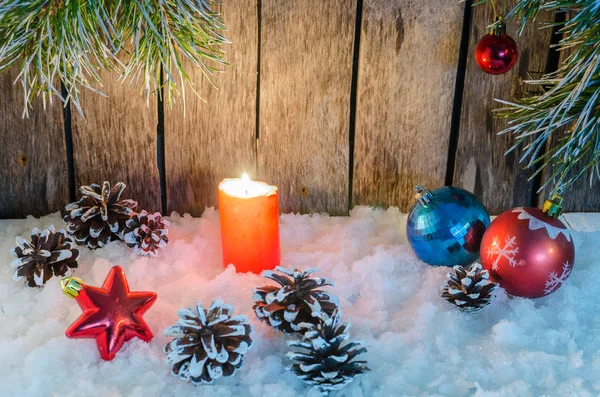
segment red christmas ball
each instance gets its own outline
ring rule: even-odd
[[[487,73],[494,75],[502,74],[507,72],[513,67],[517,60],[518,56],[518,47],[514,40],[507,34],[502,32],[498,33],[491,33],[483,37],[479,42],[475,50],[475,58],[478,65],[481,69]]]
[[[500,214],[490,225],[483,236],[481,247],[481,262],[485,269],[489,271],[490,278],[504,288],[508,294],[522,297],[535,298],[550,294],[559,288],[569,276],[574,262],[575,252],[573,240],[566,226],[559,220],[536,208],[516,208]]]

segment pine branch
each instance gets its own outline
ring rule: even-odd
[[[133,42],[134,49],[124,70],[123,77],[136,81],[142,80],[146,97],[152,92],[160,91],[160,65],[165,71],[166,103],[171,106],[176,95],[181,95],[185,101],[185,86],[187,85],[197,94],[193,83],[185,69],[191,66],[200,68],[209,82],[215,71],[220,71],[219,66],[225,65],[221,45],[229,42],[220,34],[225,28],[219,13],[210,7],[219,4],[212,1],[203,0],[191,1],[177,0],[173,1],[159,0],[135,0],[124,2],[122,11],[119,18],[122,22],[120,30],[127,33],[126,40]]]
[[[185,95],[184,85],[191,86],[196,91],[187,71],[191,67],[200,67],[208,79],[224,63],[221,45],[228,42],[221,33],[225,28],[218,10],[219,1],[209,0],[11,0],[0,2],[0,73],[17,63],[21,69],[19,79],[24,91],[24,116],[28,116],[28,111],[34,98],[41,94],[44,104],[55,95],[62,101],[72,103],[81,114],[80,93],[84,88],[100,93],[94,86],[102,86],[101,70],[118,71],[122,79],[142,84],[145,97],[160,91],[160,71],[162,66],[167,76],[165,83],[168,104],[172,104],[175,97]],[[61,95],[61,82],[65,86],[67,95]]]
[[[524,144],[522,162],[526,162],[526,168],[536,168],[535,175],[545,169],[551,170],[540,190],[553,183],[552,193],[561,193],[568,189],[578,178],[589,172],[591,185],[595,177],[600,180],[600,2],[593,0],[519,0],[507,14],[507,19],[518,19],[520,32],[528,22],[533,21],[540,11],[567,12],[571,17],[561,26],[559,33],[564,36],[556,48],[560,51],[567,51],[571,54],[563,60],[560,68],[555,72],[544,75],[541,79],[524,81],[535,86],[540,94],[509,102],[498,100],[506,106],[497,110],[499,116],[511,119],[507,128],[499,133],[511,133],[516,141],[510,151]],[[560,136],[557,142],[544,153],[544,148],[554,134]]]
[[[0,4],[0,72],[16,63],[20,63],[21,71],[19,76],[24,92],[24,115],[28,115],[28,109],[35,95],[42,94],[44,102],[54,94],[64,102],[70,100],[80,112],[79,102],[80,87],[92,89],[92,84],[101,82],[98,72],[101,68],[115,69],[115,59],[109,47],[118,48],[118,38],[110,34],[98,34],[98,32],[110,32],[110,27],[101,16],[108,12],[100,1],[70,1],[66,2],[45,0],[22,1],[14,0]],[[60,81],[66,86],[67,96],[61,96]]]

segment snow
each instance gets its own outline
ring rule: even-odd
[[[433,268],[419,261],[409,248],[404,232],[406,216],[395,209],[377,210],[357,206],[348,217],[281,215],[282,266],[321,269],[317,276],[331,278],[336,285],[327,289],[339,297],[344,319],[352,322],[351,338],[361,340],[367,346],[370,371],[336,394],[342,396],[571,396],[600,395],[600,346],[599,329],[600,259],[596,253],[600,235],[600,215],[568,215],[577,251],[576,261],[565,285],[547,297],[536,300],[509,297],[499,288],[491,305],[475,315],[462,313],[439,297],[449,267]],[[61,293],[58,277],[50,280],[42,290],[12,281],[11,250],[18,235],[27,239],[33,227],[44,228],[51,224],[64,229],[58,213],[38,219],[0,221],[0,309],[0,395],[32,396],[236,396],[319,396],[287,370],[288,338],[257,321],[252,310],[252,287],[270,282],[252,274],[237,274],[232,267],[222,268],[218,213],[210,207],[200,219],[174,214],[170,217],[169,244],[156,258],[138,256],[119,241],[92,252],[82,248],[77,276],[94,285],[101,285],[110,267],[120,265],[126,270],[131,290],[155,290],[159,298],[144,317],[156,336],[149,344],[138,340],[129,341],[111,363],[100,360],[94,340],[68,340],[63,333],[80,314],[78,304]],[[170,339],[162,331],[177,322],[177,309],[194,306],[198,300],[208,306],[216,296],[235,306],[235,313],[248,315],[253,326],[253,345],[247,354],[245,366],[234,377],[222,379],[209,386],[193,386],[172,376],[162,349]]]

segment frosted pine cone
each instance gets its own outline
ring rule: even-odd
[[[105,181],[102,187],[96,184],[80,187],[81,199],[66,206],[67,215],[62,219],[67,225],[67,231],[74,236],[75,242],[79,245],[84,245],[91,249],[102,247],[110,240],[119,239],[127,221],[137,206],[137,202],[130,200],[119,200],[121,194],[125,188],[125,184],[119,181],[111,190],[110,183]]]
[[[172,372],[183,380],[190,380],[195,384],[206,383],[208,384],[221,377],[232,376],[243,364],[243,357],[252,344],[250,336],[252,329],[246,316],[240,315],[232,317],[233,306],[224,304],[220,299],[215,299],[208,310],[203,309],[199,301],[194,309],[180,309],[177,313],[180,318],[177,323],[164,331],[164,335],[176,338],[165,346],[164,351],[167,355],[166,361],[167,365],[173,365]]]
[[[13,247],[12,253],[17,259],[12,262],[11,266],[17,268],[12,279],[16,281],[26,278],[29,287],[41,287],[53,276],[64,276],[68,270],[78,266],[77,259],[80,253],[74,246],[73,240],[67,235],[66,231],[62,230],[56,231],[53,225],[42,231],[36,228],[32,230],[30,243],[20,237],[16,238],[17,246]]]
[[[164,220],[160,213],[149,214],[144,210],[127,220],[124,232],[124,241],[130,248],[134,248],[135,252],[144,256],[148,255],[157,256],[159,250],[165,247],[169,241],[167,234],[168,221]]]
[[[301,340],[288,342],[288,346],[300,348],[303,350],[288,352],[288,358],[296,362],[289,369],[306,382],[317,387],[323,395],[327,395],[332,391],[339,390],[348,384],[357,376],[369,370],[366,361],[355,360],[354,358],[367,351],[360,341],[353,341],[343,344],[349,337],[350,322],[339,324],[340,311],[336,310],[331,317],[324,318],[318,324],[300,324],[304,331]]]
[[[288,334],[292,334],[300,331],[299,323],[317,323],[322,313],[329,317],[339,305],[337,297],[317,289],[326,286],[333,286],[333,281],[322,278],[310,278],[310,274],[314,273],[318,269],[309,269],[305,271],[291,270],[278,266],[275,271],[263,271],[262,276],[276,281],[280,286],[265,286],[256,288],[253,297],[255,301],[253,308],[258,318],[262,321],[267,322],[274,328]]]
[[[483,270],[482,265],[478,263],[474,263],[467,269],[461,266],[453,266],[454,273],[448,273],[448,279],[442,293],[442,297],[451,303],[457,306],[461,311],[468,312],[477,312],[490,303],[494,296],[492,293],[497,286],[496,284],[488,281],[489,275],[488,270]]]

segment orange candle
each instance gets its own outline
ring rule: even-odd
[[[279,220],[277,188],[263,182],[251,181],[246,174],[241,178],[226,178],[219,184],[218,199],[221,227],[223,258],[224,265],[234,264],[237,271],[243,273],[248,272],[259,273],[264,270],[273,269],[280,264]]]

